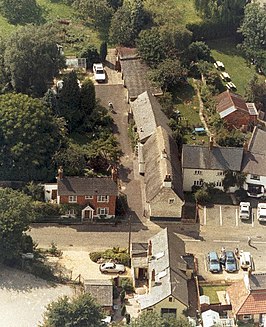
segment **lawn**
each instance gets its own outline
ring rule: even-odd
[[[200,295],[205,295],[209,297],[210,299],[210,303],[219,303],[219,300],[217,295],[217,291],[225,291],[227,287],[228,286],[222,285],[201,285],[200,288]]]
[[[236,48],[237,44],[231,39],[222,39],[208,42],[208,44],[211,49],[212,55],[216,61],[218,60],[223,62],[225,67],[225,71],[228,72],[231,77],[232,81],[237,87],[237,93],[244,95],[246,86],[250,80],[256,72],[254,66],[250,66],[243,57],[240,51]]]

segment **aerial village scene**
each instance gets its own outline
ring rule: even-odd
[[[0,0],[0,327],[231,327],[266,327],[266,0]]]

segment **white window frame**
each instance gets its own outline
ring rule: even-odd
[[[73,209],[69,209],[67,213],[69,215],[75,215],[75,210]]]
[[[193,185],[196,186],[202,186],[203,185],[203,181],[201,180],[198,180],[194,181]]]
[[[169,198],[168,200],[168,204],[174,204],[175,203],[175,199],[173,198]]]
[[[243,320],[249,320],[253,319],[253,316],[250,314],[243,314]]]
[[[97,202],[103,202],[108,203],[109,201],[109,196],[105,195],[101,195],[97,196]]]
[[[68,202],[71,203],[77,203],[77,196],[75,195],[71,195],[69,196],[68,197]]]
[[[216,186],[220,187],[221,185],[222,187],[222,181],[217,181],[216,184]]]
[[[219,171],[218,173],[217,171],[217,176],[223,176],[224,174],[224,172],[223,171]]]
[[[91,195],[85,195],[85,199],[88,200],[89,199],[93,199],[93,196]]]
[[[250,179],[258,181],[260,180],[260,176],[259,175],[251,174],[250,177]]]
[[[97,210],[97,214],[100,215],[108,215],[109,213],[109,208],[107,207],[98,207]],[[104,210],[104,212],[101,211]]]

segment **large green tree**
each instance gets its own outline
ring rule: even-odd
[[[99,305],[96,304],[89,293],[86,293],[75,298],[63,297],[56,301],[49,304],[46,311],[44,315],[44,322],[41,327],[60,327],[65,326],[74,327],[83,327],[87,326],[94,327],[101,327],[106,325],[102,321],[103,315]]]
[[[257,109],[262,109],[265,113],[266,111],[266,82],[262,81],[259,80],[257,75],[254,75],[252,79],[249,82],[246,87],[245,93],[245,97],[248,102],[255,102]]]
[[[38,97],[43,95],[48,90],[48,84],[52,82],[54,77],[58,75],[59,69],[64,67],[64,59],[60,54],[58,50],[57,43],[58,39],[57,34],[57,30],[48,25],[44,25],[40,27],[29,25],[17,29],[9,38],[5,45],[5,50],[3,56],[5,70],[7,78],[6,82],[10,82],[14,90],[15,91]]]
[[[118,9],[113,16],[111,22],[110,31],[110,35],[111,41],[115,44],[127,46],[133,46],[137,37],[140,32],[149,21],[149,17],[147,13],[144,8],[143,0],[124,0],[123,6]]]
[[[43,22],[42,14],[42,10],[41,8],[36,1],[37,0],[0,0],[0,8],[1,12],[5,18],[9,21],[9,23],[17,25],[18,24],[23,25],[31,23],[39,24],[39,23]]]
[[[63,139],[59,123],[53,116],[50,109],[44,105],[42,101],[22,94],[8,94],[0,96],[0,180],[43,180],[49,177],[52,169],[52,160],[55,153],[60,147]]]
[[[6,263],[11,263],[18,259],[21,255],[23,251],[23,246],[27,237],[25,233],[29,228],[29,225],[34,216],[31,203],[31,198],[21,192],[6,188],[7,189],[0,188],[0,261]]]
[[[257,3],[251,3],[246,6],[244,19],[241,26],[239,30],[243,36],[244,40],[241,46],[245,53],[248,59],[253,60],[254,63],[266,73],[266,7],[262,7]]]

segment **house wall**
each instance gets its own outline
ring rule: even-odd
[[[163,187],[153,200],[149,203],[149,210],[150,218],[177,218],[177,219],[182,217],[182,208],[184,203],[176,194],[171,187]],[[170,199],[174,199],[173,203],[170,203]]]
[[[198,182],[199,183],[201,179],[202,181],[208,183],[214,183],[216,188],[223,190],[222,182],[224,178],[224,175],[225,171],[219,170],[210,170],[196,169],[192,169],[184,168],[183,171],[183,190],[186,191],[191,191],[191,189],[194,184],[194,182]],[[197,185],[200,186],[200,184]]]
[[[85,199],[85,198],[84,194],[83,196],[77,196],[77,200],[76,204],[78,204],[85,207],[86,205],[90,205],[94,209],[94,216],[97,216],[97,208],[109,208],[109,216],[111,216],[115,215],[116,201],[116,196],[114,195],[110,195],[109,197],[109,201],[107,202],[98,202],[97,200],[97,196],[93,196],[93,199]],[[59,203],[62,204],[68,204],[69,202],[69,196],[64,195],[60,195],[59,198]]]
[[[248,184],[258,185],[262,185],[264,188],[264,195],[266,195],[266,176],[259,176],[259,180],[258,180],[251,178],[252,176],[252,174],[247,174],[245,183],[244,185],[244,189],[247,190],[248,188]]]
[[[52,195],[53,191],[56,191],[57,193],[58,186],[57,188],[57,183],[48,183],[43,185],[44,187],[44,192],[45,202],[50,202],[52,199]]]
[[[159,313],[157,314],[161,315],[161,309],[165,308],[172,309],[176,309],[177,315],[177,319],[181,317],[184,317],[183,311],[187,309],[187,307],[182,303],[175,298],[171,296],[169,296],[152,307],[151,307],[147,309],[152,309],[153,311]],[[169,301],[169,298],[172,298],[172,302]]]
[[[240,128],[244,125],[247,125],[252,122],[255,123],[257,122],[257,117],[255,116],[250,116],[249,114],[239,110],[236,110],[227,116],[223,118],[226,122],[229,127],[233,127]]]

